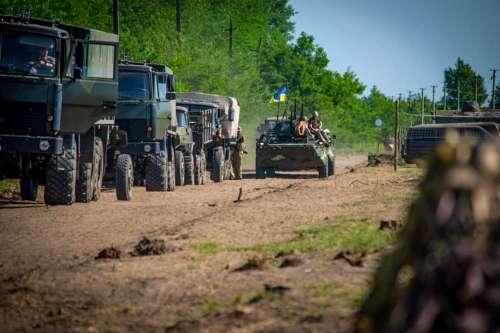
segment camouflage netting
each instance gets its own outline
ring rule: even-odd
[[[449,142],[439,147],[429,164],[428,170],[420,186],[420,195],[410,208],[407,223],[401,234],[400,242],[393,252],[383,259],[376,273],[373,288],[357,316],[355,331],[360,333],[375,332],[391,333],[396,332],[500,332],[500,142],[473,146],[466,143],[454,143]]]

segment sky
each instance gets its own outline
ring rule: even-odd
[[[444,74],[444,68],[453,67],[458,57],[462,58],[484,77],[489,96],[491,91],[491,68],[500,69],[500,0],[289,0],[297,13],[294,18],[297,37],[303,31],[315,37],[316,43],[325,49],[330,60],[329,69],[342,72],[351,69],[367,87],[367,93],[374,84],[387,96],[396,96],[400,93],[407,97],[409,91],[416,92],[425,87],[425,94],[430,95],[432,91],[431,85],[438,85],[437,97],[442,94]],[[497,76],[497,83],[500,82],[500,72]]]

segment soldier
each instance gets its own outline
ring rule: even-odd
[[[308,120],[306,116],[302,116],[299,121],[295,129],[295,134],[301,137],[302,137],[306,134],[306,130],[308,130]]]
[[[328,142],[327,141],[323,133],[322,132],[323,123],[322,122],[319,118],[319,114],[316,110],[314,113],[313,111],[313,115],[309,121],[309,131],[318,139],[324,143]]]
[[[241,129],[242,128],[238,127],[237,134],[236,143],[236,147],[233,155],[232,162],[233,173],[234,177],[231,178],[238,180],[242,179],[242,162],[241,164],[242,158],[244,153],[247,153],[245,149],[245,145],[244,138],[242,134]]]
[[[45,48],[41,49],[40,54],[37,60],[33,62],[30,62],[30,74],[51,75],[54,73],[55,65],[55,58],[49,55],[49,50]]]

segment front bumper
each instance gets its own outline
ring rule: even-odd
[[[14,135],[0,135],[0,153],[7,152],[12,152],[29,153],[50,155],[54,154],[60,156],[63,152],[63,137],[28,136]]]
[[[146,154],[158,154],[162,151],[165,151],[165,145],[163,141],[155,141],[151,142],[128,142],[128,146],[117,150],[117,154],[141,155]]]

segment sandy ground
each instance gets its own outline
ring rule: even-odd
[[[256,180],[247,172],[246,179],[202,186],[187,186],[168,193],[146,193],[144,188],[135,188],[132,202],[118,202],[112,189],[106,189],[99,202],[50,207],[34,202],[0,201],[0,332],[123,332],[132,331],[155,332],[347,332],[351,323],[353,311],[358,300],[350,296],[364,291],[380,254],[368,255],[359,267],[335,259],[332,251],[317,251],[293,254],[293,265],[283,268],[273,265],[257,265],[239,273],[235,269],[259,256],[252,248],[264,244],[289,241],[297,236],[297,230],[319,225],[339,223],[339,215],[351,214],[360,221],[401,220],[403,208],[408,203],[397,196],[413,191],[418,172],[410,167],[395,173],[388,167],[360,168],[365,162],[364,156],[342,156],[337,158],[337,175],[321,181],[312,173],[284,174],[272,179]],[[142,237],[165,240],[167,253],[161,255],[138,257],[129,254]],[[112,246],[121,250],[121,259],[94,260],[100,250]],[[237,201],[240,187],[242,191],[241,201]]]

